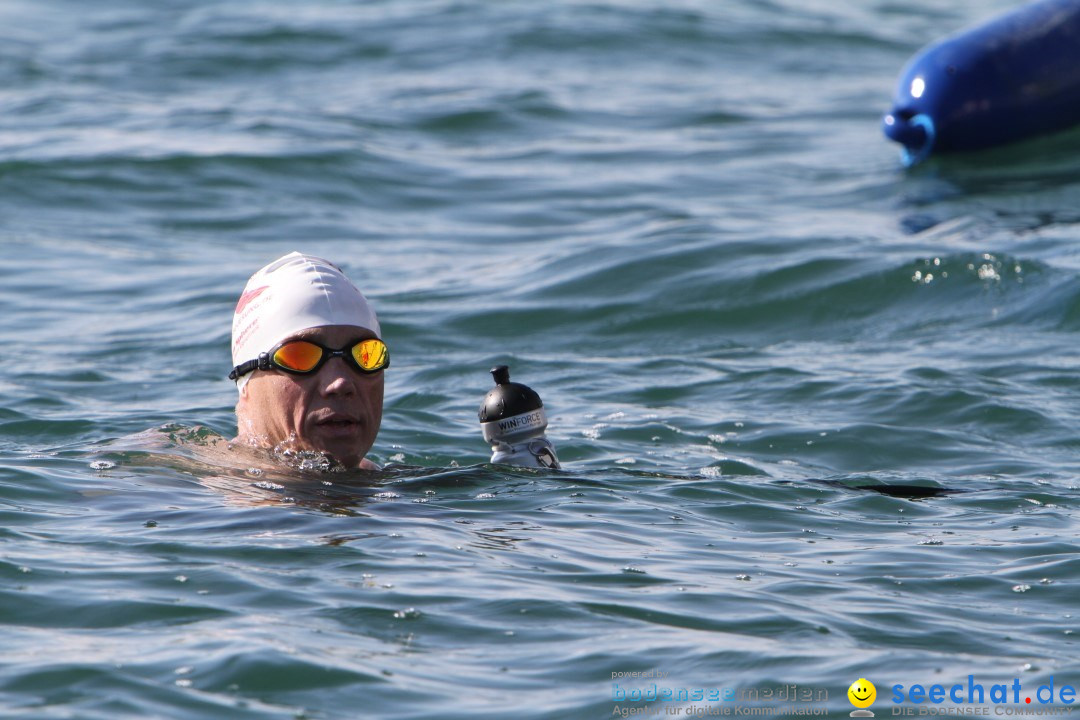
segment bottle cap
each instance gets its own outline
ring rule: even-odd
[[[509,381],[509,366],[499,365],[490,370],[497,386],[487,393],[478,414],[485,440],[489,442],[527,436],[531,434],[541,434],[546,427],[547,423],[542,401],[537,393],[526,385]]]
[[[499,365],[490,370],[497,386],[488,392],[478,413],[479,420],[483,423],[490,422],[515,416],[542,408],[543,404],[538,394],[526,385],[510,381],[509,367],[505,365]]]

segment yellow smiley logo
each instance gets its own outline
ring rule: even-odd
[[[848,690],[848,697],[850,702],[857,708],[866,708],[873,704],[876,698],[876,688],[872,683],[864,678],[860,678],[851,685]]]

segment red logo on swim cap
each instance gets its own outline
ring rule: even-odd
[[[270,286],[263,286],[243,293],[237,304],[235,311],[236,314],[241,313],[246,306],[265,291]]]

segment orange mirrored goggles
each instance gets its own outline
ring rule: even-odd
[[[316,372],[328,359],[335,357],[341,357],[357,371],[366,374],[375,373],[389,367],[389,354],[386,346],[380,339],[365,339],[347,347],[335,350],[311,341],[301,340],[288,341],[276,347],[268,353],[261,353],[257,359],[248,361],[237,366],[229,373],[229,379],[234,380],[257,369],[262,370],[276,369],[295,374],[308,374]]]

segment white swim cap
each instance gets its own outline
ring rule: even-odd
[[[232,358],[234,367],[254,359],[291,335],[306,329],[331,325],[354,325],[370,330],[381,338],[381,330],[375,313],[363,295],[338,267],[324,259],[293,252],[258,270],[249,280],[237,304],[232,324]],[[246,374],[237,379],[237,389],[242,389],[251,374]]]

